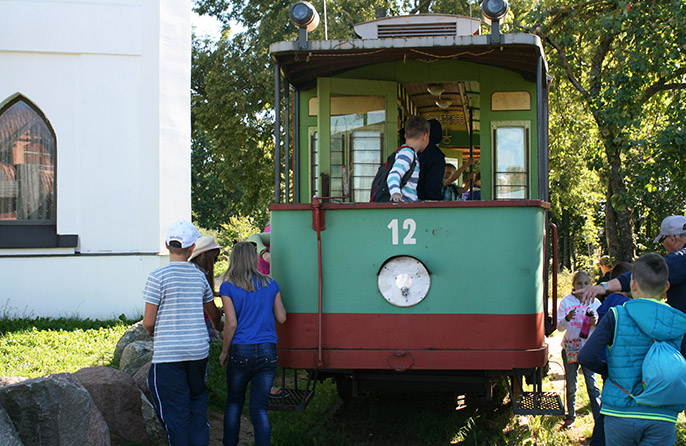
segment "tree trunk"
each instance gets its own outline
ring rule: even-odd
[[[634,258],[633,226],[629,209],[624,205],[617,206],[617,210],[613,205],[612,200],[613,195],[622,198],[626,196],[626,186],[623,179],[621,168],[620,148],[606,144],[606,150],[609,166],[609,172],[605,211],[606,229],[606,237],[610,256],[617,262],[622,261],[632,262]]]
[[[571,231],[569,221],[569,215],[563,208],[562,213],[562,219],[560,227],[560,234],[562,239],[560,244],[560,248],[559,263],[560,269],[564,268],[571,269],[571,258],[570,233]]]

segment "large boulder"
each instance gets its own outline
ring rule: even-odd
[[[13,423],[9,416],[5,410],[1,405],[0,408],[0,444],[4,446],[23,446],[23,444],[19,438],[17,432]]]
[[[113,356],[115,360],[121,357],[126,346],[131,343],[137,341],[149,341],[152,339],[147,333],[142,324],[142,321],[139,321],[131,326],[122,336],[119,340],[115,348]]]
[[[135,382],[137,383],[138,387],[144,394],[151,403],[152,401],[152,396],[148,384],[147,380],[149,372],[151,365],[151,361],[149,361],[138,370],[133,376]]]
[[[82,445],[87,444],[89,424],[81,422],[90,418],[92,400],[89,394],[85,389],[66,380],[49,378],[34,378],[0,388],[0,405],[4,407],[12,421],[22,442],[27,445],[48,445],[52,446],[67,445]]]
[[[143,417],[145,421],[147,435],[153,445],[163,445],[168,443],[167,438],[167,433],[159,418],[155,409],[151,402],[141,392],[141,406]]]
[[[152,360],[153,354],[153,342],[149,340],[145,341],[136,341],[132,342],[125,347],[122,354],[119,366],[119,369],[132,376],[144,365]]]
[[[104,417],[109,427],[113,445],[131,443],[150,444],[147,434],[141,407],[141,393],[132,377],[124,372],[107,367],[99,366],[79,370],[74,374],[88,391],[90,395]]]
[[[106,421],[96,405],[92,402],[90,406],[90,412],[88,420],[88,432],[86,442],[85,444],[92,446],[110,446],[111,444],[109,428]],[[51,374],[49,378],[66,381],[87,391],[87,390],[73,374],[67,373]]]

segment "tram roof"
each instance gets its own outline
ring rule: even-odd
[[[502,34],[500,44],[490,44],[491,35],[451,36],[398,38],[307,41],[307,49],[299,49],[298,41],[286,41],[273,43],[270,47],[270,53],[277,62],[288,81],[297,89],[307,89],[315,86],[317,78],[331,76],[353,69],[373,64],[403,60],[434,60],[451,59],[506,68],[520,73],[528,78],[535,79],[538,57],[543,57],[545,72],[548,68],[543,48],[539,37],[531,34]]]

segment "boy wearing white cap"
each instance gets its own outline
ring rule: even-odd
[[[148,385],[153,398],[153,403],[168,433],[169,444],[209,444],[209,428],[207,422],[207,390],[204,379],[209,353],[209,339],[203,314],[203,308],[216,325],[220,324],[220,315],[213,303],[213,293],[203,273],[187,261],[192,253],[200,233],[189,221],[176,221],[167,231],[166,244],[170,254],[170,264],[153,271],[148,277],[143,294],[145,305],[143,325],[147,332],[154,337],[154,352],[148,378]]]
[[[662,243],[668,254],[664,258],[669,270],[669,288],[667,292],[667,303],[674,308],[686,313],[686,217],[679,215],[673,215],[665,218],[662,222],[659,235],[654,239],[654,243]],[[630,291],[631,272],[628,272],[614,279],[595,286],[579,290],[578,294],[586,301],[601,294],[624,291]]]

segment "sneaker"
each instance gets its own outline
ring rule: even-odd
[[[273,386],[272,386],[270,390],[270,398],[285,398],[289,396],[288,392],[283,390],[281,387]]]
[[[573,425],[575,421],[575,419],[571,419],[567,418],[561,425],[560,428],[561,430],[565,430],[571,428]]]

